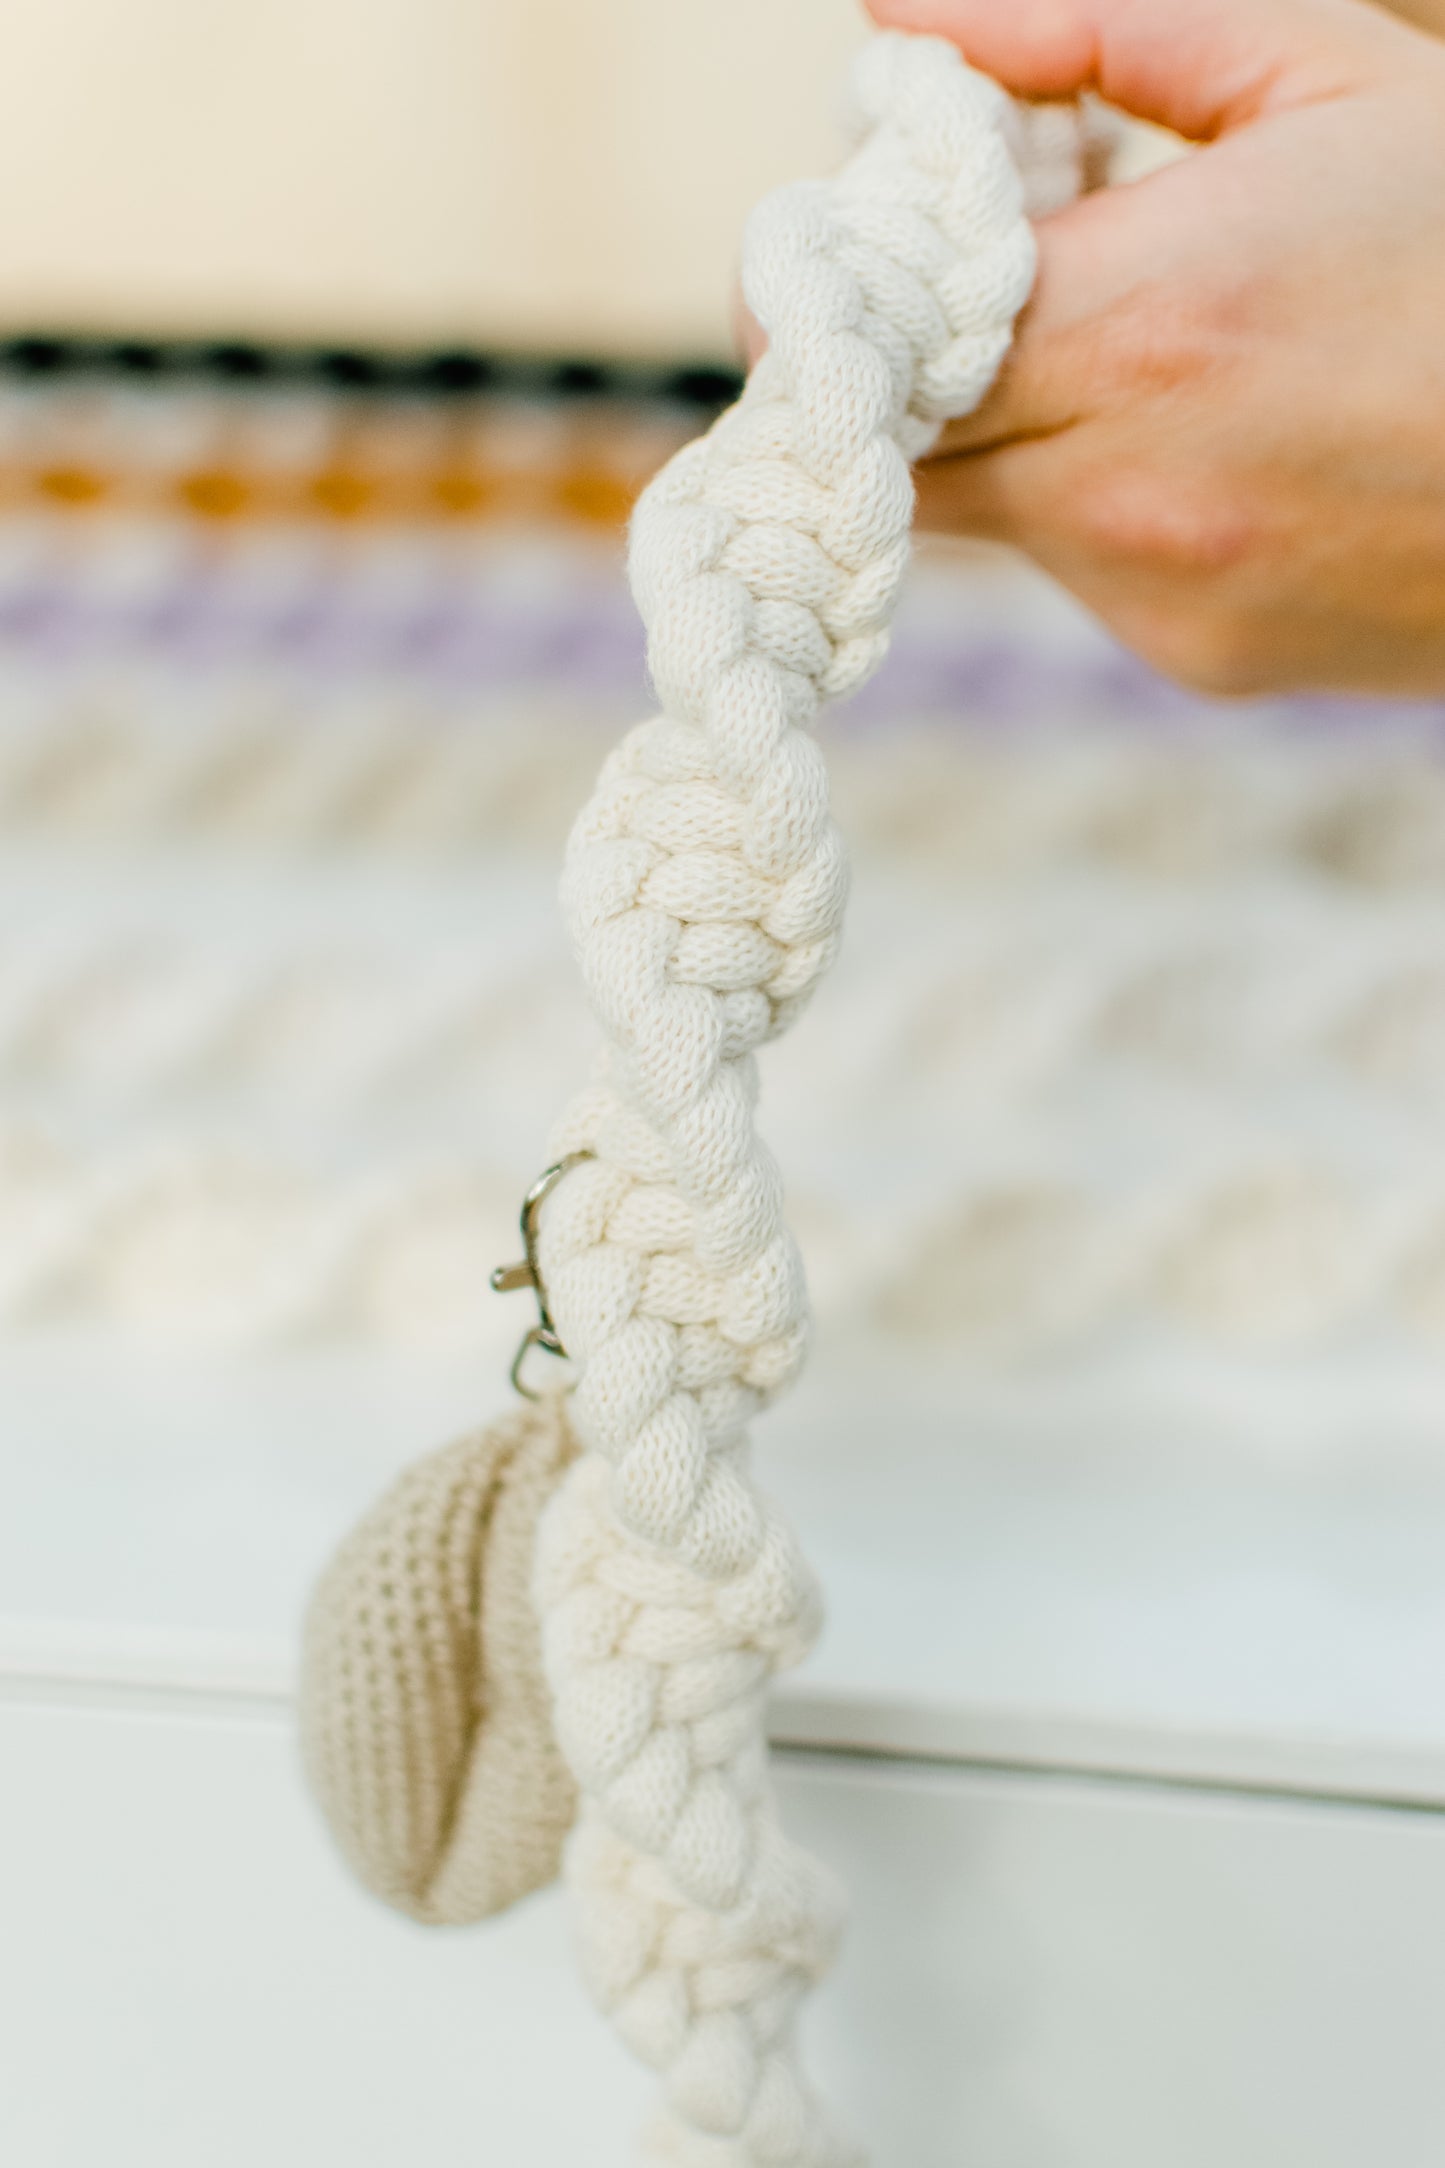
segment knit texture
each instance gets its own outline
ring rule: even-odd
[[[409,1469],[344,1542],[315,1591],[305,1630],[301,1703],[302,1745],[310,1781],[342,1851],[363,1883],[386,1902],[428,1923],[461,1923],[494,1914],[553,1878],[574,1809],[574,1785],[555,1748],[530,1583],[537,1518],[575,1450],[561,1399],[549,1399],[434,1454]]]
[[[369,1886],[425,1919],[479,1917],[547,1877],[572,1803],[538,1696],[522,1586],[541,1500],[533,1579],[558,1744],[579,1792],[566,1856],[589,1986],[627,2044],[663,2077],[663,2105],[642,2142],[656,2168],[847,2168],[860,2159],[803,2076],[796,2034],[802,2000],[833,1958],[844,1908],[830,1876],[783,1835],[768,1775],[764,1711],[771,1678],[804,1655],[819,1626],[819,1595],[791,1532],[752,1481],[747,1422],[797,1374],[806,1339],[806,1295],[775,1166],[754,1131],[755,1050],[796,1016],[835,954],[847,872],[811,727],[823,700],[854,690],[880,662],[909,548],[912,461],[989,389],[1034,276],[1029,209],[1053,209],[1088,181],[1089,129],[1071,112],[1022,113],[941,40],[873,39],[855,72],[859,148],[835,181],[780,191],[749,222],[743,283],[771,343],[737,406],[658,475],[635,512],[630,570],[663,714],[633,731],[609,760],[570,840],[563,900],[606,1042],[595,1079],[559,1125],[554,1155],[584,1154],[543,1207],[539,1255],[549,1306],[577,1372],[569,1419],[584,1452],[558,1484],[571,1444],[556,1404],[421,1466],[354,1537],[319,1591],[308,1636],[306,1724],[312,1776],[344,1848]]]
[[[806,1340],[806,1295],[775,1166],[754,1130],[755,1048],[790,1024],[831,962],[839,939],[847,872],[811,727],[823,701],[858,687],[881,660],[909,548],[913,461],[990,387],[1032,283],[1035,255],[1018,158],[1035,167],[1039,207],[1063,201],[1082,181],[1083,135],[1071,113],[1027,120],[941,41],[888,34],[871,41],[854,76],[859,146],[835,181],[783,189],[753,213],[744,250],[744,290],[770,341],[738,404],[653,481],[634,514],[630,570],[663,714],[635,729],[610,758],[569,842],[563,901],[606,1043],[595,1080],[554,1136],[555,1153],[590,1151],[544,1208],[540,1254],[553,1316],[579,1371],[572,1416],[586,1451],[543,1518],[536,1584],[559,1740],[582,1796],[566,1859],[589,1985],[627,2044],[662,2075],[664,2100],[645,2157],[685,2168],[839,2168],[860,2158],[831,2122],[800,2068],[795,2029],[804,1994],[832,1960],[843,1910],[832,1880],[782,1834],[767,1771],[764,1704],[772,1675],[805,1654],[820,1620],[817,1592],[793,1536],[753,1483],[746,1425],[796,1375]]]

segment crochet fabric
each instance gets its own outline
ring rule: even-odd
[[[301,1727],[308,1777],[343,1853],[364,1885],[392,1905],[429,1924],[469,1923],[499,1911],[553,1879],[576,1802],[572,1782],[555,1748],[530,1586],[537,1518],[575,1451],[562,1403],[554,1397],[430,1456],[409,1469],[345,1541],[316,1589],[307,1621],[302,1671]]]

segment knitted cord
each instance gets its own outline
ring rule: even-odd
[[[912,461],[989,389],[1032,281],[1035,254],[1018,167],[1030,125],[946,44],[888,34],[871,41],[854,75],[863,140],[835,181],[785,188],[754,212],[744,246],[744,291],[771,340],[738,405],[663,470],[636,507],[629,568],[663,714],[635,729],[610,758],[569,842],[563,901],[607,1042],[594,1084],[559,1125],[555,1150],[594,1155],[564,1180],[545,1212],[540,1255],[554,1319],[579,1371],[572,1416],[585,1452],[543,1517],[535,1584],[559,1741],[582,1797],[566,1860],[589,1985],[627,2044],[664,2077],[664,2103],[646,2157],[703,2168],[836,2168],[856,2160],[801,2073],[794,2033],[802,1997],[831,1961],[843,1909],[829,1876],[782,1835],[767,1775],[763,1703],[771,1675],[804,1654],[820,1620],[817,1592],[792,1535],[751,1481],[747,1420],[795,1376],[805,1344],[806,1296],[776,1167],[754,1131],[755,1048],[788,1026],[831,962],[839,937],[847,871],[811,726],[823,701],[858,687],[881,660],[909,546]],[[1079,185],[1080,131],[1068,115],[1039,121],[1046,201]]]

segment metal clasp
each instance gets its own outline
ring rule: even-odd
[[[535,1347],[562,1359],[567,1355],[550,1314],[538,1258],[538,1216],[542,1205],[568,1172],[594,1155],[587,1149],[571,1153],[546,1169],[525,1195],[519,1218],[525,1257],[516,1264],[496,1267],[489,1278],[492,1290],[504,1293],[530,1287],[536,1294],[539,1320],[523,1337],[511,1367],[510,1379],[515,1391],[533,1402],[544,1396],[524,1381],[523,1371],[528,1353]]]

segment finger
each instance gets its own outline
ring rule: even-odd
[[[1109,342],[1099,326],[1112,304],[1139,287],[1141,262],[1160,270],[1158,223],[1142,188],[1084,197],[1039,225],[1037,269],[1030,300],[1016,323],[1013,342],[990,394],[972,414],[946,425],[936,455],[995,447],[1011,440],[1050,433],[1097,412],[1109,393]],[[744,367],[751,370],[767,347],[766,333],[736,287],[731,305],[734,347]]]
[[[958,45],[967,59],[1022,97],[1067,97],[1090,88],[1127,112],[1202,142],[1275,111],[1338,94],[1361,80],[1392,25],[1356,0],[866,0],[881,25],[940,34]]]
[[[1217,627],[1228,619],[1218,606],[1217,567],[1181,578],[1173,560],[1155,563],[1148,552],[1128,547],[1126,507],[1123,530],[1116,536],[1079,512],[1089,474],[1083,436],[1076,445],[1033,442],[1009,446],[998,452],[954,458],[917,470],[918,524],[923,531],[1005,545],[1024,554],[1164,674],[1216,691],[1245,689],[1225,678],[1235,667]],[[1181,535],[1185,556],[1193,553],[1193,539]]]
[[[988,395],[972,413],[946,425],[935,457],[997,448],[1012,441],[1056,433],[1095,412],[1101,396],[1098,327],[1112,300],[1138,282],[1137,253],[1129,238],[1136,221],[1121,197],[1085,197],[1037,228],[1037,269],[1031,297],[1015,324],[1013,342]]]
[[[1034,286],[994,385],[975,411],[946,425],[934,456],[993,449],[1014,441],[1056,434],[1117,407],[1149,377],[1152,356],[1167,369],[1172,312],[1150,297],[1178,291],[1201,266],[1199,246],[1201,160],[1190,159],[1126,188],[1100,190],[1053,214],[1037,227],[1037,267]],[[1221,226],[1219,213],[1205,206],[1213,227]]]
[[[915,469],[916,498],[915,525],[922,531],[1005,543],[1036,555],[1060,525],[1053,509],[1059,491],[1062,462],[1052,441],[1035,439],[1006,445],[1000,450],[932,460]]]

